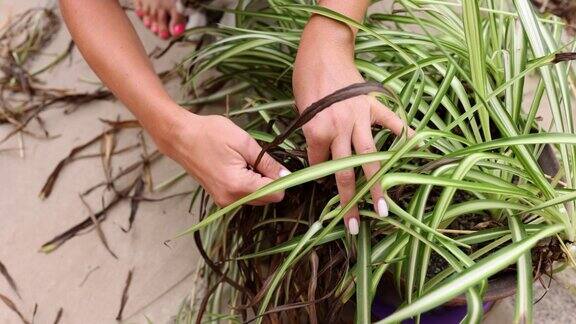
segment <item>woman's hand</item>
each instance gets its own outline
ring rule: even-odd
[[[220,206],[225,206],[255,191],[276,179],[290,173],[285,168],[268,154],[264,155],[258,166],[258,174],[248,167],[254,164],[261,150],[260,145],[247,133],[227,118],[220,116],[197,116],[181,108],[174,111],[173,122],[169,130],[155,136],[156,141],[160,150],[183,166],[191,176],[197,180],[212,197],[215,203]],[[269,203],[282,201],[284,194],[283,190],[250,202],[254,205],[263,205]]]
[[[241,129],[225,118],[216,116],[197,116],[183,109],[174,102],[165,90],[131,24],[117,0],[92,0],[88,1],[60,0],[61,11],[74,40],[86,60],[101,79],[132,112],[141,124],[153,137],[160,151],[177,161],[212,195],[215,202],[222,207],[256,190],[280,176],[289,173],[282,166],[268,155],[264,156],[258,167],[258,174],[247,167],[254,163],[261,149],[257,142]],[[253,202],[254,205],[280,201],[283,197],[283,192],[277,192]]]
[[[342,88],[354,83],[365,82],[354,64],[354,33],[349,27],[319,16],[313,16],[304,31],[295,64],[293,79],[293,86],[297,106],[300,112],[316,101]],[[363,95],[337,103],[321,112],[304,126],[303,130],[308,146],[308,156],[310,164],[316,164],[327,160],[331,156],[334,160],[352,155],[352,148],[358,154],[372,153],[376,151],[371,129],[372,124],[376,124],[389,129],[396,134],[401,134],[405,126],[403,121],[373,97],[367,95]],[[346,205],[355,194],[355,174],[352,168],[336,172],[336,180],[342,206]],[[380,185],[376,184],[370,191],[377,211],[380,216],[386,216],[388,211]],[[356,206],[345,215],[345,222],[351,234],[358,234],[358,211]],[[367,178],[372,177],[381,167],[378,162],[363,165],[363,170]]]

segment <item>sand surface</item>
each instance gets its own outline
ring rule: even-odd
[[[34,305],[39,305],[35,323],[53,323],[60,306],[64,311],[61,323],[114,323],[128,270],[135,269],[124,315],[128,322],[145,323],[144,314],[156,323],[166,323],[192,288],[191,274],[199,258],[190,236],[174,241],[167,247],[162,243],[194,222],[194,217],[188,213],[189,196],[151,203],[142,203],[132,230],[126,234],[120,229],[128,224],[129,203],[123,203],[113,210],[102,225],[110,246],[117,256],[117,261],[104,249],[95,231],[74,238],[52,253],[47,255],[37,251],[41,245],[59,233],[88,217],[88,212],[78,197],[80,192],[105,179],[99,159],[81,160],[72,164],[63,172],[50,197],[44,202],[37,196],[45,180],[57,163],[67,155],[71,148],[92,138],[106,129],[99,119],[133,118],[120,102],[100,101],[83,106],[71,115],[64,115],[61,109],[55,109],[42,114],[48,130],[59,137],[49,141],[24,138],[25,158],[21,158],[18,151],[0,153],[0,260],[8,269],[19,287],[21,299],[12,292],[4,279],[0,279],[0,292],[11,298],[26,318],[31,319]],[[47,85],[86,91],[97,87],[81,80],[98,81],[75,49],[71,61],[62,64],[44,75]],[[43,5],[46,1],[0,1],[0,26],[12,15],[33,6]],[[159,183],[179,173],[182,169],[175,163],[166,158],[152,166],[153,179]],[[67,47],[70,36],[63,25],[46,53],[57,54]],[[168,44],[153,36],[130,14],[148,50]],[[187,49],[179,49],[154,64],[159,72],[171,66]],[[113,163],[114,170],[138,160],[141,149],[128,154],[116,157]],[[193,189],[196,185],[189,177],[165,192],[156,194],[157,197]],[[0,324],[20,323],[18,319],[5,305],[0,303]],[[138,131],[127,131],[119,136],[118,147],[138,143]],[[87,197],[93,210],[100,210],[101,191]],[[19,147],[15,137],[1,147]],[[39,66],[53,57],[47,55],[38,59]],[[0,127],[0,138],[9,131],[7,127]],[[98,153],[100,149],[97,145],[88,152]],[[152,141],[148,139],[149,151],[153,149]],[[89,272],[89,277],[82,283]]]

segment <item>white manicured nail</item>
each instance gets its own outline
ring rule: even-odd
[[[279,173],[279,177],[283,177],[288,175],[292,173],[289,170],[285,169],[281,169]]]
[[[378,199],[377,206],[377,211],[379,216],[382,217],[387,217],[388,215],[388,208],[387,204],[384,199],[382,197]]]
[[[348,222],[348,229],[350,234],[353,235],[357,235],[359,232],[359,227],[358,222],[356,218],[351,218]]]

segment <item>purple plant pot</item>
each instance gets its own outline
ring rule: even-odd
[[[467,306],[442,306],[427,312],[421,315],[421,324],[458,324],[467,315]],[[378,296],[375,296],[372,309],[373,320],[380,320],[387,317],[396,311],[397,306],[388,303]],[[484,311],[487,312],[492,306],[494,302],[486,302],[484,305]],[[412,319],[401,322],[404,324],[412,324],[416,322]]]

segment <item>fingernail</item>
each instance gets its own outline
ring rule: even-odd
[[[151,30],[153,33],[157,33],[158,31],[158,27],[156,23],[152,23]]]
[[[178,36],[183,33],[185,29],[185,25],[182,23],[180,24],[178,24],[173,27],[173,36]]]
[[[285,169],[281,169],[279,173],[279,177],[283,177],[288,175],[292,173],[289,170]]]
[[[145,27],[150,27],[150,19],[148,17],[144,17],[143,19],[143,23]]]
[[[138,17],[143,17],[143,11],[140,9],[136,9],[135,12]]]
[[[165,31],[161,31],[160,33],[160,37],[163,39],[168,39],[170,36],[169,32],[164,30]]]
[[[348,229],[350,234],[353,235],[357,235],[359,232],[359,227],[358,222],[356,218],[350,218],[348,222]]]
[[[379,216],[382,217],[387,217],[388,215],[388,207],[386,201],[382,197],[378,199],[377,206],[377,211]]]

